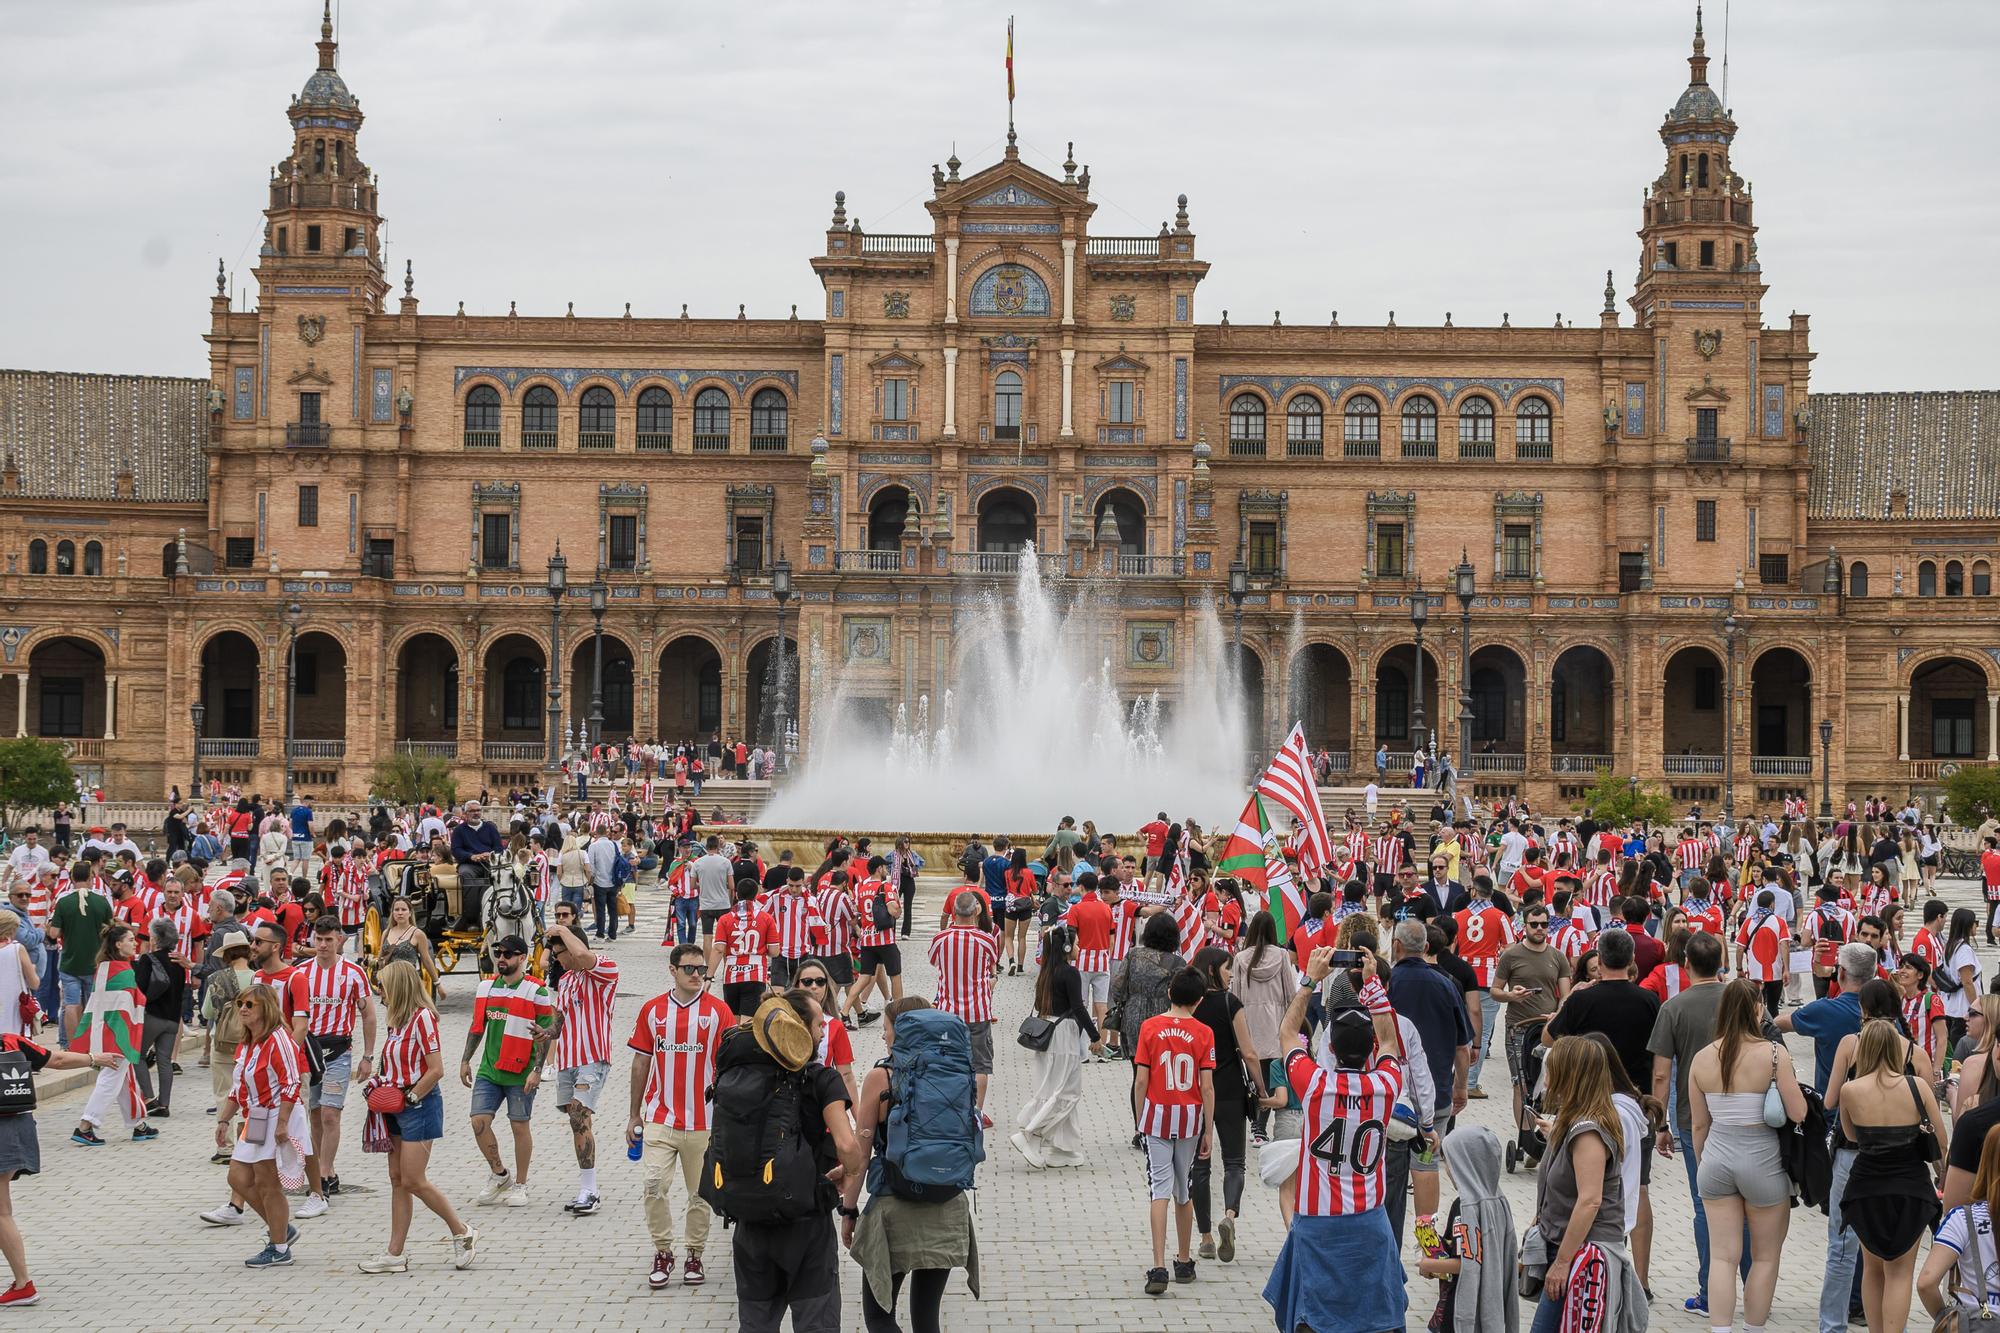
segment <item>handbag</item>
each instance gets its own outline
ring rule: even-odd
[[[1777,1130],[1787,1127],[1791,1122],[1784,1106],[1782,1096],[1777,1082],[1778,1058],[1777,1043],[1772,1043],[1772,1080],[1765,1091],[1762,1110],[1763,1120],[1767,1127]]]
[[[1905,1076],[1913,1101],[1920,1115],[1920,1119],[1915,1146],[1921,1159],[1927,1163],[1935,1163],[1939,1156],[1939,1147],[1935,1128],[1928,1111],[1924,1107],[1911,1067],[1909,1051],[1906,1047],[1906,1059]]]
[[[1552,1253],[1537,1223],[1532,1223],[1521,1236],[1517,1264],[1518,1293],[1525,1302],[1539,1303],[1543,1295]]]
[[[245,1109],[243,1140],[254,1145],[263,1145],[270,1141],[276,1117],[276,1108],[252,1106]]]
[[[37,1097],[33,1075],[33,1067],[26,1054],[18,1049],[0,1049],[0,1115],[12,1115],[32,1112],[36,1109]]]
[[[1934,1319],[1931,1333],[1989,1333],[2000,1328],[2000,1315],[1996,1315],[1988,1308],[1990,1289],[1986,1284],[1987,1260],[1975,1219],[1968,1207],[1966,1214],[1967,1229],[1972,1241],[1976,1271],[1980,1274],[1980,1298],[1976,1307],[1969,1308],[1957,1301],[1955,1292],[1947,1294],[1947,1305]]]
[[[1053,1020],[1031,1013],[1022,1020],[1017,1035],[1018,1044],[1031,1051],[1044,1052],[1049,1050],[1058,1024]]]
[[[364,1098],[370,1110],[384,1115],[399,1114],[407,1108],[408,1103],[405,1091],[388,1082],[372,1079]]]

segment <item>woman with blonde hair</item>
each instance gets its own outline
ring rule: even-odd
[[[1843,1133],[1858,1149],[1839,1207],[1843,1227],[1854,1232],[1863,1252],[1862,1300],[1870,1333],[1890,1333],[1905,1328],[1919,1244],[1939,1216],[1940,1206],[1931,1166],[1944,1154],[1944,1142],[1937,1125],[1941,1117],[1929,1086],[1913,1072],[1908,1044],[1888,1018],[1870,1018],[1863,1024],[1855,1044],[1852,1070],[1836,1065],[1826,1098],[1830,1107],[1837,1104]]]
[[[416,966],[401,958],[383,964],[376,977],[384,999],[387,1034],[382,1047],[382,1072],[368,1087],[370,1139],[386,1138],[391,1198],[391,1233],[385,1254],[359,1262],[360,1271],[371,1274],[405,1272],[409,1264],[404,1252],[416,1200],[422,1201],[450,1230],[455,1268],[467,1269],[474,1260],[479,1232],[465,1225],[450,1202],[426,1176],[432,1145],[442,1135],[443,1097],[437,1090],[443,1071],[438,1017]],[[385,1087],[400,1095],[385,1097],[388,1102],[401,1101],[401,1110],[377,1111],[374,1105]]]
[[[261,1269],[292,1264],[291,1245],[298,1234],[289,1217],[289,1209],[279,1175],[281,1154],[289,1171],[303,1175],[303,1157],[311,1150],[310,1128],[304,1105],[304,1055],[286,1028],[277,991],[266,985],[251,985],[234,1000],[242,1032],[231,1090],[218,1107],[215,1137],[217,1148],[231,1151],[228,1178],[233,1197],[247,1202],[268,1227],[268,1243],[261,1252],[244,1261],[246,1267]],[[240,1110],[244,1122],[239,1137],[231,1127]]]
[[[2000,1037],[2000,995],[1988,994],[1977,998],[1969,1008],[1965,1041],[1972,1043],[1972,1051],[1958,1056],[1960,1064],[1951,1079],[1951,1109],[1954,1120],[2000,1093],[2000,1073],[1992,1054],[1996,1039]]]
[[[1530,1333],[1554,1333],[1567,1321],[1584,1320],[1588,1307],[1602,1310],[1604,1327],[1614,1327],[1629,1302],[1644,1303],[1643,1291],[1624,1249],[1625,1238],[1622,1163],[1625,1133],[1612,1094],[1611,1063],[1602,1046],[1586,1036],[1561,1036],[1551,1048],[1545,1064],[1545,1103],[1554,1113],[1546,1128],[1547,1147],[1538,1169],[1535,1220],[1547,1260],[1546,1275]]]

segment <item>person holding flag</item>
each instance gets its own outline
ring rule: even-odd
[[[158,1137],[158,1131],[145,1120],[145,1103],[132,1067],[140,1060],[136,1036],[143,1005],[131,961],[137,953],[137,937],[129,924],[115,921],[103,928],[92,989],[81,1015],[81,1027],[71,1040],[71,1050],[88,1054],[99,1074],[70,1140],[81,1147],[104,1146],[105,1140],[96,1132],[114,1106],[132,1131],[133,1142],[148,1142]]]
[[[1305,914],[1306,899],[1285,861],[1281,843],[1271,827],[1260,792],[1251,797],[1215,864],[1218,873],[1234,876],[1250,894],[1264,899],[1277,927],[1277,943],[1284,944],[1293,936]],[[1312,801],[1317,810],[1316,787]]]

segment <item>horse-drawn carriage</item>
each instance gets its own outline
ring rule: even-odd
[[[530,941],[532,957],[539,957],[543,933],[528,886],[511,865],[501,864],[493,871],[478,863],[459,865],[452,861],[414,860],[389,864],[369,877],[369,905],[363,934],[364,964],[371,977],[384,960],[384,936],[393,899],[400,896],[410,903],[417,926],[428,941],[438,974],[452,973],[462,956],[473,955],[477,971],[492,972],[494,944],[512,934]],[[401,881],[392,887],[392,875],[383,872],[399,872]]]

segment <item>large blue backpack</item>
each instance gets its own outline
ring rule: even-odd
[[[941,1202],[974,1187],[975,1167],[985,1159],[972,1062],[970,1033],[964,1021],[955,1014],[933,1008],[902,1012],[894,1021],[894,1043],[884,1064],[888,1071],[887,1114],[879,1121],[878,1148],[871,1165],[870,1193],[888,1192],[914,1202]]]

